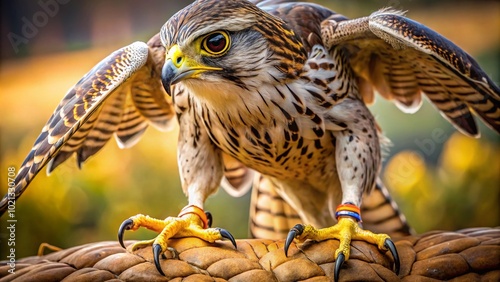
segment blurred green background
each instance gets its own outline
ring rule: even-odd
[[[0,90],[0,193],[6,193],[8,167],[13,166],[18,169],[44,124],[66,91],[101,59],[114,50],[136,40],[148,41],[171,15],[191,1],[129,0],[88,1],[74,0],[57,6],[57,11],[43,17],[43,9],[37,1],[2,1]],[[16,256],[35,255],[39,245],[44,242],[65,248],[83,243],[104,240],[115,240],[118,227],[123,220],[140,212],[159,218],[176,215],[187,202],[181,190],[175,154],[177,130],[163,134],[150,128],[137,146],[122,151],[112,141],[97,156],[90,159],[81,172],[73,159],[63,164],[49,177],[41,172],[16,204]],[[453,230],[466,227],[499,225],[500,175],[500,137],[481,124],[482,139],[470,139],[458,133],[426,102],[418,114],[405,115],[389,102],[379,99],[371,109],[394,145],[384,165],[383,178],[417,232],[439,229]],[[499,60],[500,56],[500,1],[432,1],[351,1],[317,1],[351,18],[365,16],[379,8],[389,6],[408,11],[408,16],[432,28],[453,41],[475,57],[495,82],[500,82]],[[238,238],[248,238],[248,218],[249,194],[235,200],[221,190],[207,201],[205,208],[213,213],[215,225],[228,229]],[[9,237],[5,217],[0,220],[0,260],[5,259],[7,246],[5,240]],[[151,231],[126,232],[127,239],[149,239],[155,236]],[[39,27],[30,32],[25,29],[26,21],[37,21]],[[22,41],[13,35],[26,35]]]

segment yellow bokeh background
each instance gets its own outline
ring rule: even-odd
[[[390,159],[385,169],[384,178],[386,185],[391,188],[393,194],[415,230],[424,231],[437,229],[442,230],[452,230],[474,226],[497,226],[500,221],[500,208],[499,204],[500,194],[500,163],[499,159],[500,151],[498,144],[483,140],[470,138],[458,133],[454,133],[445,143],[437,164],[433,165],[427,163],[421,153],[407,150],[401,151]]]

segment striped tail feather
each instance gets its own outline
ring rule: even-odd
[[[278,195],[271,180],[261,174],[255,173],[254,183],[252,193],[250,208],[250,234],[252,238],[267,239],[272,239],[276,240],[285,238],[292,227],[303,222],[297,212],[283,199]],[[408,223],[405,216],[401,212],[395,202],[391,197],[388,190],[378,178],[375,188],[369,194],[364,196],[361,211],[363,222],[363,228],[376,233],[384,233],[389,235],[394,238],[415,234],[413,230]]]
[[[265,176],[258,173],[255,173],[250,206],[250,229],[251,237],[263,239],[284,239],[292,227],[297,224],[302,223],[302,221],[296,211],[283,199],[278,195],[271,180]]]
[[[238,161],[227,154],[223,154],[224,166],[224,176],[222,180],[221,187],[230,195],[234,197],[240,197],[244,195],[252,188],[252,184],[254,173],[254,171],[250,169]]]
[[[361,211],[363,221],[362,223],[364,228],[376,233],[384,233],[389,235],[392,237],[400,237],[410,235],[414,233],[413,229],[409,225],[405,217],[399,209],[397,204],[391,197],[387,188],[383,185],[382,180],[378,179],[375,187],[369,194],[365,195],[362,202]]]

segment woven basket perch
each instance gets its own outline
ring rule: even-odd
[[[117,242],[99,242],[78,246],[39,257],[27,257],[17,261],[15,274],[8,274],[9,267],[4,261],[0,267],[0,281],[176,281],[333,281],[334,252],[338,246],[337,240],[291,244],[288,259],[283,252],[284,240],[277,241],[256,239],[237,240],[237,251],[227,241],[211,244],[195,238],[171,239],[170,246],[176,249],[176,253],[166,253],[167,259],[161,259],[162,268],[166,276],[160,276],[153,263],[151,248],[143,248],[131,253],[121,248]],[[399,277],[391,270],[392,258],[390,254],[385,255],[379,252],[375,246],[359,241],[353,241],[352,246],[351,259],[345,263],[340,273],[340,281],[429,281],[446,280],[469,281],[500,281],[500,228],[475,228],[451,232],[435,231],[415,236],[411,236],[394,240],[401,259],[401,269]],[[129,246],[134,241],[127,241]]]

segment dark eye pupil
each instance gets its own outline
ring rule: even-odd
[[[207,40],[207,44],[206,44],[208,49],[213,52],[218,52],[222,51],[225,47],[226,45],[226,41],[225,37],[221,34],[219,33],[215,33],[217,34],[210,35]]]

